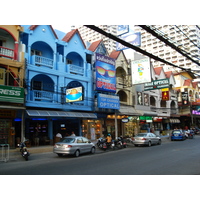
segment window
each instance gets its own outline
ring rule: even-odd
[[[4,41],[0,40],[0,46],[3,46],[3,42]]]
[[[35,90],[42,90],[42,82],[40,81],[33,81],[32,89]]]
[[[31,49],[31,55],[35,55],[42,56],[42,52],[37,50]]]
[[[66,64],[72,64],[72,60],[67,59],[66,62]]]

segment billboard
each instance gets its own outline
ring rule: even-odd
[[[108,95],[104,94],[98,94],[97,98],[98,102],[97,100],[98,104],[98,108],[116,109],[120,109],[120,105],[119,96]]]
[[[188,93],[186,92],[181,92],[182,100],[182,105],[189,105],[189,100]]]
[[[120,40],[121,39],[135,46],[141,46],[141,34],[140,32],[134,33],[135,32],[130,32],[130,33],[120,36]],[[119,51],[124,50],[129,48],[125,46],[120,43],[117,42],[116,45],[116,50]]]
[[[129,32],[129,25],[118,25],[117,30],[117,35],[119,36]]]
[[[144,58],[144,59],[132,61],[132,84],[140,84],[148,82],[151,82],[151,78],[150,63],[150,59],[148,58]]]
[[[169,80],[168,78],[166,79],[161,79],[152,81],[154,82],[145,83],[144,86],[144,91],[158,89],[169,88]]]
[[[74,88],[66,89],[66,101],[67,103],[77,101],[82,101],[83,99],[83,91],[82,87],[78,87]]]
[[[96,60],[95,64],[96,74],[96,90],[108,92],[116,92],[116,74],[115,63],[115,59],[113,59],[109,57],[96,53]]]

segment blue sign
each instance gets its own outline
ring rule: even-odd
[[[118,25],[117,30],[118,37],[119,36],[129,32],[129,25]]]
[[[115,96],[103,94],[98,94],[98,108],[116,109],[120,109],[120,105],[119,96]]]
[[[109,57],[96,53],[96,61],[95,65],[96,71],[96,90],[104,91],[109,92],[116,92],[116,74],[115,63],[115,59]]]
[[[121,39],[129,43],[130,44],[134,45],[135,46],[141,46],[141,33],[139,32],[136,33],[132,32],[128,33],[130,34],[126,34],[120,37]],[[116,42],[118,43],[115,45],[117,45],[116,50],[119,51],[124,50],[129,48],[125,46],[120,43]]]

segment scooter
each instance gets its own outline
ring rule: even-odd
[[[193,139],[194,135],[194,132],[190,130],[186,130],[188,131],[185,131],[185,135],[187,139]]]
[[[20,152],[23,158],[27,161],[28,161],[28,156],[29,158],[30,154],[28,151],[24,142],[22,142],[19,144],[18,145],[20,148]]]

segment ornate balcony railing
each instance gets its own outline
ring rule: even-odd
[[[42,100],[46,101],[53,102],[53,98],[54,94],[53,92],[43,91],[37,90],[33,90],[33,101],[42,101]]]
[[[32,58],[32,64],[36,65],[37,66],[45,66],[51,68],[53,68],[53,59],[48,58],[40,56],[34,55],[32,56],[33,60]]]
[[[83,76],[84,74],[84,68],[83,67],[72,64],[69,64],[67,65],[68,69],[67,71],[72,74],[80,75]]]
[[[0,46],[0,56],[6,57],[9,58],[14,59],[14,50],[12,49]]]

